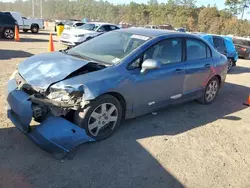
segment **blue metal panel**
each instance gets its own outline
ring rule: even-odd
[[[213,39],[211,35],[207,34],[200,34],[196,35],[198,36],[206,41],[211,45],[214,46]]]
[[[27,99],[29,99],[29,95],[24,92],[20,90],[16,90],[15,84],[16,83],[12,81],[14,80],[10,80],[8,86],[8,94],[7,99],[9,107],[10,108],[12,109],[12,113],[13,121],[15,118],[16,125],[24,132],[28,132],[29,128],[29,125],[31,121],[33,113],[31,107],[31,102]],[[9,112],[8,114],[9,118],[11,114]],[[18,121],[19,123],[16,122]]]
[[[46,151],[58,158],[60,157],[61,158],[77,146],[86,142],[90,142],[95,141],[95,140],[87,135],[85,130],[66,120],[60,117],[51,116],[43,122],[33,130],[28,135],[36,144]]]
[[[60,52],[53,52],[55,53],[50,53],[35,55],[29,58],[23,62],[19,64],[18,69],[19,72],[24,79],[30,84],[34,87],[38,87],[38,88],[46,90],[48,86],[63,79],[73,72],[77,70],[87,64],[88,64],[88,61],[64,54]]]
[[[230,57],[234,59],[234,61],[237,61],[238,59],[238,54],[235,48],[232,38],[227,36],[222,36],[224,39],[227,50],[227,57]]]

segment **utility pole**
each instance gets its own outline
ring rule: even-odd
[[[40,17],[43,18],[43,0],[40,0]]]
[[[33,19],[35,17],[34,6],[34,0],[32,0],[32,13]]]
[[[247,2],[245,0],[245,5],[244,3],[242,10],[243,8],[241,18],[242,20],[244,16],[245,9],[250,8],[247,6]]]

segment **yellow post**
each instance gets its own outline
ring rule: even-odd
[[[57,36],[60,36],[64,29],[64,26],[62,25],[58,25],[57,28]]]

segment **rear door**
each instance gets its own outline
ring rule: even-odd
[[[207,81],[212,73],[213,61],[210,47],[202,41],[198,39],[191,38],[187,38],[186,41],[186,67],[187,65],[185,76],[183,91],[183,94],[187,97],[194,97],[199,94],[205,86]]]

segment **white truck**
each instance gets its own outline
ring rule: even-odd
[[[17,22],[19,26],[19,29],[25,31],[23,32],[28,32],[29,30],[33,33],[38,33],[40,29],[44,29],[44,21],[40,19],[29,19],[25,17],[24,17],[18,12],[9,12],[14,18]]]

